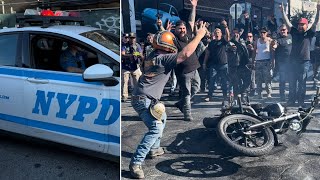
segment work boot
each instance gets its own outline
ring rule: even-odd
[[[184,115],[184,121],[193,121],[194,120],[192,116],[191,117],[191,112],[190,114]]]
[[[184,115],[184,121],[192,121],[193,119],[192,115],[191,114],[191,104],[185,104],[183,110],[184,108],[184,113],[183,111]]]
[[[130,172],[133,178],[140,179],[141,179],[145,178],[144,173],[142,169],[142,166],[139,164],[133,164],[133,163],[129,165]]]
[[[158,157],[156,156],[160,156],[164,154],[165,153],[162,147],[160,147],[156,149],[151,149],[149,153],[149,157],[152,158],[152,159]]]

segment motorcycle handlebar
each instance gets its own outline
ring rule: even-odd
[[[259,123],[253,125],[248,127],[247,130],[250,130],[258,127],[272,124],[282,121],[297,117],[301,116],[300,115],[300,113],[298,112],[293,114],[292,114],[281,117],[271,120],[266,121]]]

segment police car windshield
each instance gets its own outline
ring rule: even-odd
[[[120,55],[120,38],[115,35],[110,33],[106,33],[105,31],[101,30],[93,30],[95,31],[91,31],[80,34],[81,35],[92,40],[109,49],[119,55]]]

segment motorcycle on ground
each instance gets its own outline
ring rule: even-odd
[[[319,101],[320,94],[319,93],[320,89],[319,86],[309,108],[299,108],[298,112],[290,114],[286,112],[284,107],[279,103],[271,104],[264,107],[260,104],[250,104],[250,102],[246,103],[242,103],[240,97],[238,97],[238,106],[225,107],[221,109],[222,114],[218,117],[217,134],[226,145],[241,154],[249,156],[259,156],[267,154],[272,150],[274,146],[279,144],[278,138],[278,134],[282,134],[290,130],[294,131],[298,134],[303,133],[313,117],[311,115]]]

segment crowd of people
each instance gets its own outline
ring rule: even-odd
[[[132,176],[136,178],[145,178],[141,165],[148,154],[151,158],[165,154],[160,145],[162,133],[166,123],[166,117],[165,107],[160,101],[164,88],[170,77],[173,81],[171,91],[173,92],[178,81],[180,92],[180,100],[174,104],[183,113],[185,121],[192,121],[191,100],[197,92],[203,91],[208,93],[206,101],[214,101],[213,97],[217,84],[221,84],[223,103],[230,100],[230,96],[240,96],[245,100],[247,96],[256,96],[261,99],[272,97],[272,79],[277,73],[279,77],[279,92],[281,101],[286,101],[288,106],[298,105],[304,107],[306,92],[306,83],[308,76],[309,70],[313,65],[314,79],[317,79],[319,65],[320,45],[320,39],[316,34],[316,26],[319,20],[319,13],[320,5],[317,6],[317,13],[314,21],[310,27],[307,18],[300,18],[297,28],[293,26],[287,17],[282,6],[280,7],[283,17],[284,24],[278,26],[275,22],[274,18],[270,16],[267,27],[255,28],[250,28],[249,15],[245,13],[243,26],[237,26],[233,29],[229,29],[227,22],[223,19],[211,34],[208,30],[208,24],[202,21],[195,21],[197,0],[190,0],[192,7],[188,22],[182,21],[175,22],[175,29],[171,29],[173,24],[169,22],[164,29],[161,19],[157,21],[159,31],[155,34],[149,33],[143,47],[136,42],[136,35],[132,33],[124,34],[122,41],[122,75],[123,79],[122,92],[122,101],[128,101],[128,85],[129,75],[132,76],[134,89],[131,98],[131,103],[133,107],[148,128],[148,130],[134,153],[129,166]],[[289,83],[289,96],[286,98],[286,83]],[[263,84],[265,85],[266,97],[263,96]]]

